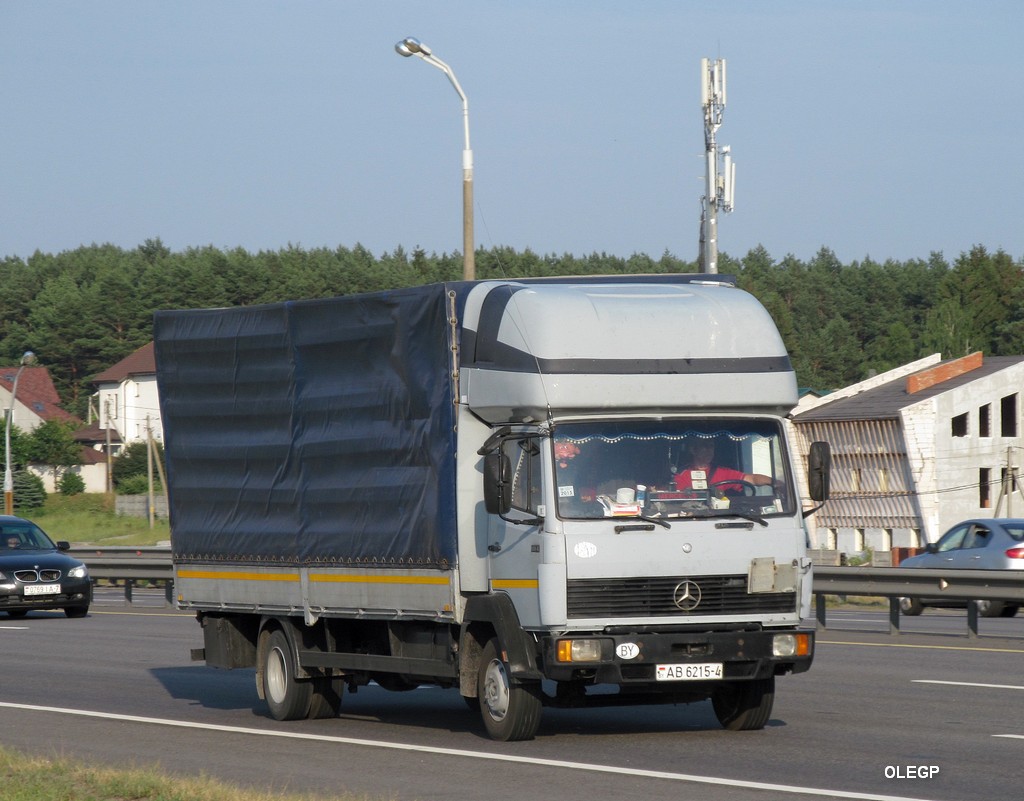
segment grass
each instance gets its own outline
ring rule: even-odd
[[[155,768],[132,768],[119,769],[88,765],[61,757],[48,758],[24,754],[11,749],[0,748],[0,788],[4,801],[326,801],[327,797],[310,794],[281,794],[234,787],[207,777],[181,779],[168,777]],[[370,796],[343,793],[330,795],[331,801],[372,801]]]
[[[155,521],[154,527],[150,528],[148,519],[115,514],[115,497],[102,493],[84,493],[72,496],[64,496],[56,493],[48,495],[44,506],[40,509],[22,513],[16,510],[17,514],[31,519],[47,532],[53,540],[67,540],[73,544],[146,546],[168,541],[170,537],[169,525],[165,519]]]

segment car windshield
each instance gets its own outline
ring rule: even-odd
[[[11,522],[0,525],[0,552],[7,550],[51,550],[56,547],[47,535],[36,525],[27,521],[21,522]]]
[[[766,516],[793,513],[794,501],[781,428],[776,420],[741,418],[712,418],[653,422],[615,421],[559,424],[552,432],[559,517],[581,519],[638,516],[660,518],[675,518],[737,515]]]

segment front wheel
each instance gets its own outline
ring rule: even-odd
[[[724,729],[733,731],[756,730],[762,729],[770,718],[774,700],[775,676],[762,679],[728,683],[716,689],[712,695],[712,703],[716,716]]]
[[[478,694],[479,706],[484,724],[489,736],[497,741],[515,741],[532,739],[539,727],[542,707],[540,686],[539,682],[515,682],[509,675],[508,665],[503,661],[498,639],[491,639],[483,649],[478,674]]]
[[[306,718],[310,710],[313,693],[313,682],[298,682],[294,674],[295,666],[290,641],[281,629],[274,629],[269,633],[262,666],[263,693],[272,717],[278,721],[295,720]]]

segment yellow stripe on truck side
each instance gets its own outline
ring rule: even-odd
[[[320,583],[347,583],[413,585],[449,585],[450,579],[446,576],[364,575],[366,574],[310,573],[309,582]],[[271,573],[213,570],[179,569],[178,574],[179,578],[218,580],[300,582],[299,572],[279,572]]]
[[[493,589],[538,589],[538,579],[492,579],[491,584]]]
[[[409,576],[387,575],[339,574],[317,574],[311,573],[309,577],[310,582],[329,583],[357,583],[380,584],[407,584],[430,585],[447,585],[451,582],[447,576]]]
[[[298,572],[282,573],[265,573],[233,571],[178,569],[178,578],[220,580],[291,581],[296,583],[300,580]]]

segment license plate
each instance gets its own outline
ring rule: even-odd
[[[24,595],[29,596],[59,594],[61,590],[60,584],[33,584],[24,586]]]
[[[693,664],[687,663],[685,664],[656,664],[656,680],[661,681],[713,680],[723,678],[723,663],[699,663]]]

